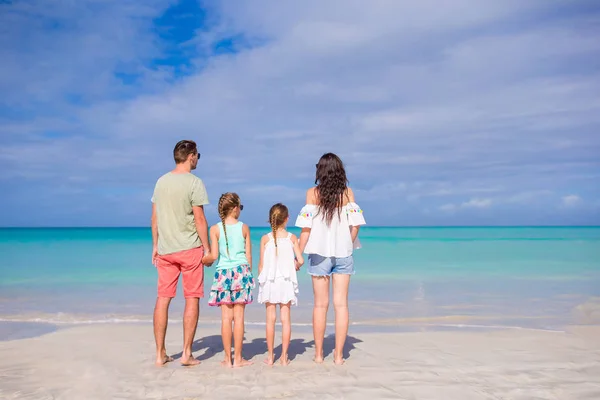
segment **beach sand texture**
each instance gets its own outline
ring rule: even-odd
[[[289,367],[268,367],[262,363],[266,352],[263,330],[248,330],[243,355],[254,361],[255,365],[240,369],[227,369],[218,365],[223,356],[218,328],[200,326],[194,348],[201,365],[190,368],[180,366],[177,360],[161,368],[153,366],[154,346],[151,326],[146,324],[72,326],[34,338],[0,342],[0,399],[263,399],[286,398],[311,399],[517,399],[521,400],[550,399],[600,400],[600,327],[570,327],[564,332],[528,330],[456,331],[349,334],[345,366],[334,366],[332,360],[333,337],[328,336],[325,350],[327,357],[323,365],[312,363],[313,347],[311,333],[293,334],[290,356],[293,360]],[[172,354],[180,351],[182,332],[180,326],[169,326],[166,349]]]

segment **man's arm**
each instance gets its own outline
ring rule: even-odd
[[[199,236],[201,242],[204,248],[204,255],[210,255],[210,248],[208,238],[208,227],[204,212],[203,206],[194,206],[192,207],[196,229]]]
[[[206,266],[211,266],[218,257],[219,253],[218,246],[219,234],[219,230],[217,226],[213,225],[209,230],[210,240],[210,250],[207,255],[206,253],[203,258],[203,264]]]
[[[158,255],[158,231],[156,210],[156,206],[153,202],[152,207],[151,226],[153,246],[152,259],[152,264],[155,264],[155,260]]]

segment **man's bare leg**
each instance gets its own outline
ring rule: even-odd
[[[191,366],[200,364],[200,361],[195,359],[192,354],[192,346],[197,327],[199,314],[199,298],[185,298],[185,306],[183,322],[183,330],[184,334],[183,341],[183,349],[181,361],[181,364],[185,366]]]
[[[174,360],[166,354],[165,342],[168,320],[168,312],[171,298],[165,297],[157,297],[155,306],[153,319],[154,327],[154,333],[156,345],[156,359],[155,363],[157,366],[161,366],[168,362]]]

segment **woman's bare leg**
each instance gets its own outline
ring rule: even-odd
[[[348,292],[351,274],[333,274],[332,280],[333,292],[333,300],[335,315],[335,337],[334,362],[339,365],[344,364],[343,355],[343,350],[347,335],[349,322],[348,301]]]
[[[313,321],[313,330],[315,345],[315,356],[314,361],[318,363],[323,363],[323,344],[326,326],[327,313],[329,302],[329,288],[330,276],[312,276],[314,298]]]

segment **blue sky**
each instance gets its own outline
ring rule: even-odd
[[[314,183],[314,165],[323,152],[336,151],[346,163],[350,181],[370,225],[477,225],[600,224],[600,9],[595,1],[561,2],[541,0],[483,2],[479,0],[422,1],[307,0],[300,2],[262,1],[175,1],[21,0],[0,3],[0,209],[0,226],[148,226],[151,192],[158,176],[172,168],[172,146],[182,138],[197,140],[202,156],[197,173],[205,182],[213,205],[224,191],[238,191],[245,206],[243,221],[264,226],[271,203],[284,201],[295,214],[303,204],[305,190]],[[216,222],[215,207],[207,208],[210,223]]]

